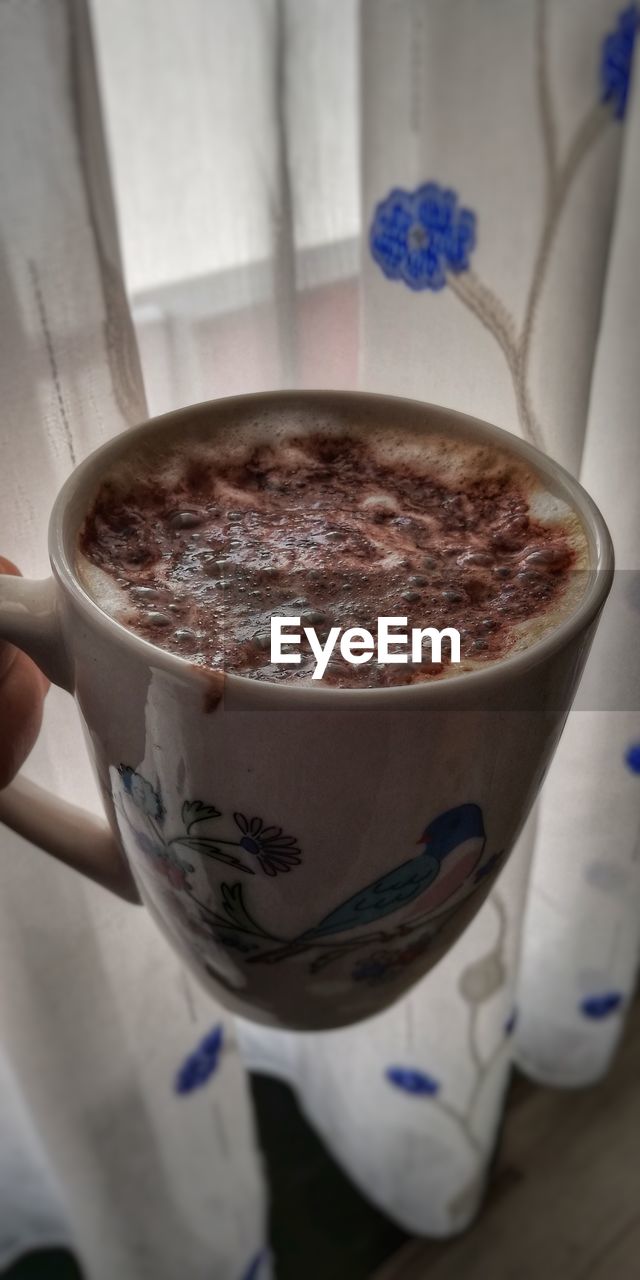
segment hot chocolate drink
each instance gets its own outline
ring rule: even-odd
[[[406,618],[408,627],[456,628],[460,634],[461,661],[453,664],[445,641],[440,661],[431,661],[428,645],[420,661],[347,663],[335,648],[322,679],[327,685],[370,687],[438,680],[493,663],[535,642],[571,613],[582,592],[580,570],[587,567],[587,542],[579,517],[546,486],[534,469],[515,453],[458,436],[296,423],[295,416],[278,430],[252,428],[209,438],[201,430],[128,457],[104,477],[79,536],[79,572],[87,590],[106,612],[145,639],[196,664],[268,681],[309,681],[316,662],[303,633],[298,666],[271,662],[271,617],[298,616],[301,629],[312,626],[322,644],[332,628],[366,628],[375,636],[378,617]]]

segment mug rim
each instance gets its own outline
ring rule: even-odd
[[[599,508],[581,484],[563,467],[539,449],[502,428],[451,408],[409,398],[363,391],[300,389],[249,393],[199,402],[151,417],[119,433],[91,452],[72,472],[59,491],[52,510],[49,525],[49,556],[55,579],[93,625],[103,627],[115,642],[156,670],[160,669],[192,684],[194,678],[223,675],[225,693],[235,688],[251,688],[252,697],[263,703],[317,699],[326,705],[328,698],[339,697],[342,706],[348,701],[371,704],[374,699],[422,700],[437,701],[484,690],[524,674],[560,650],[591,623],[605,603],[613,579],[614,551],[609,530]],[[163,425],[169,432],[173,426],[196,425],[198,418],[237,410],[291,408],[297,403],[305,407],[354,409],[374,404],[379,410],[388,404],[390,415],[398,418],[407,407],[424,414],[429,430],[449,431],[491,443],[524,459],[540,476],[562,491],[582,521],[589,546],[589,581],[580,602],[558,625],[526,647],[487,665],[440,680],[378,687],[340,687],[291,681],[268,681],[195,664],[142,638],[103,610],[83,586],[77,574],[67,524],[71,500],[104,469]]]

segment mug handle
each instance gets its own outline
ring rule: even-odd
[[[27,779],[19,777],[0,792],[0,820],[17,833],[60,861],[130,902],[139,902],[138,892],[122,852],[107,823],[82,809],[63,800]],[[0,639],[8,641],[25,652],[51,681],[73,694],[74,690],[73,666],[64,642],[58,616],[57,591],[53,578],[32,581],[0,572]]]

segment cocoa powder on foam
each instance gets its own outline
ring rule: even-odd
[[[125,462],[103,482],[80,534],[81,577],[101,607],[144,638],[198,664],[270,680],[309,680],[314,664],[307,648],[301,666],[273,666],[268,659],[271,614],[298,614],[323,640],[330,626],[376,628],[378,616],[407,616],[409,626],[457,627],[461,634],[462,664],[354,665],[332,660],[323,681],[332,685],[373,686],[431,680],[494,662],[542,635],[571,610],[576,596],[576,570],[586,566],[586,541],[578,517],[544,488],[536,474],[513,454],[484,445],[431,434],[419,439],[408,433],[318,431],[298,434],[293,430],[268,440],[237,438],[214,447],[197,441]]]

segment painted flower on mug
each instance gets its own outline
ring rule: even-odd
[[[177,855],[172,849],[149,836],[147,833],[131,827],[132,834],[139,848],[149,857],[156,872],[165,878],[172,888],[182,891],[188,891],[190,887],[188,875],[194,872],[194,866]]]
[[[430,930],[426,935],[422,935],[405,947],[396,949],[388,948],[371,953],[357,963],[352,971],[352,980],[371,986],[375,986],[392,980],[402,975],[408,966],[423,956],[428,949],[433,939],[433,934]]]
[[[124,790],[139,810],[147,816],[161,822],[165,814],[159,790],[155,789],[150,782],[130,766],[120,765],[118,771]]]
[[[254,817],[250,819],[240,813],[234,813],[234,820],[241,833],[241,837],[238,843],[245,851],[256,858],[263,871],[270,876],[288,872],[301,862],[301,853],[295,837],[284,835],[281,827],[265,826],[260,818]]]
[[[412,192],[395,187],[376,207],[369,235],[370,250],[374,259],[388,278],[401,280],[413,290],[440,290],[445,286],[448,272],[458,273],[470,268],[470,254],[476,244],[476,215],[472,210],[459,207],[456,193],[433,182],[429,182]]]
[[[376,985],[387,981],[395,976],[396,972],[395,960],[397,955],[392,951],[381,950],[373,953],[360,961],[353,969],[352,976],[355,981],[365,983],[369,985]]]
[[[633,3],[619,13],[616,28],[606,35],[602,43],[600,71],[602,94],[602,101],[613,105],[615,118],[621,120],[625,117],[631,78],[635,42],[640,20],[640,13],[637,4]]]
[[[514,1034],[518,1021],[518,1009],[514,1006],[507,1018],[504,1024],[504,1034],[508,1037]]]

